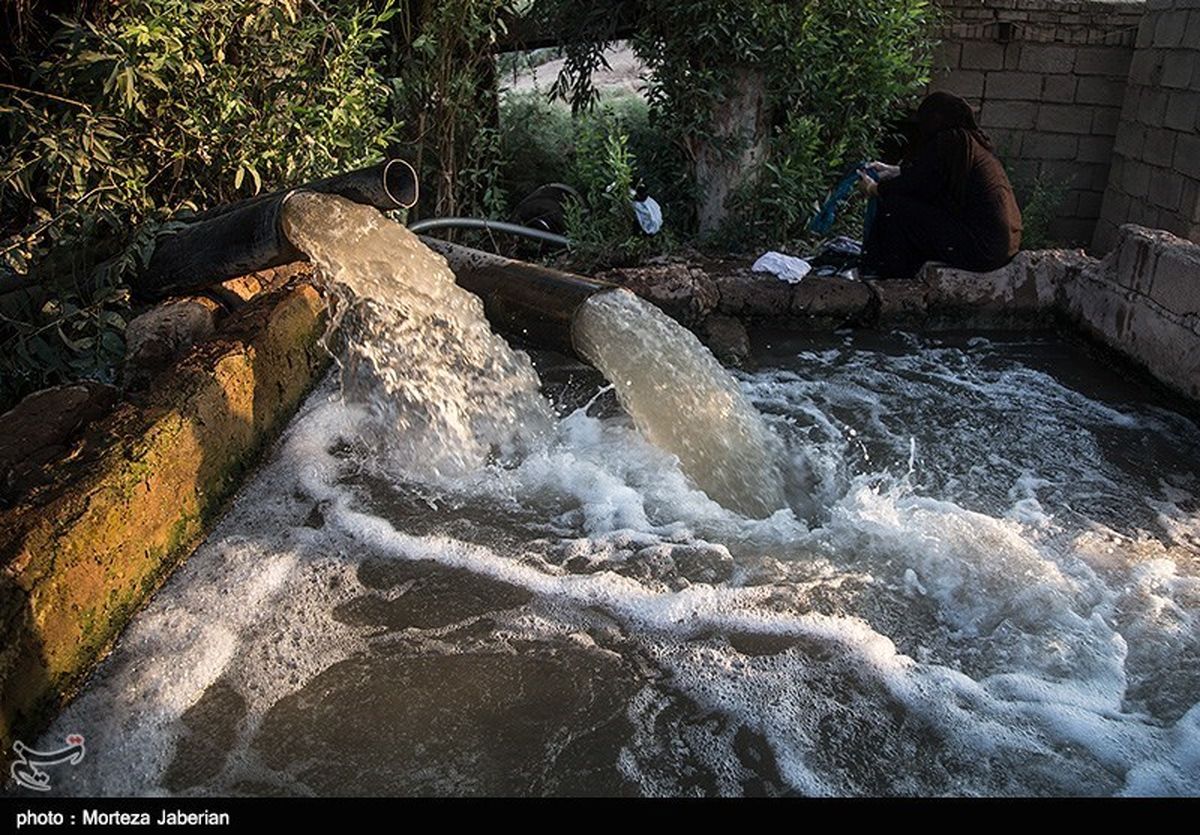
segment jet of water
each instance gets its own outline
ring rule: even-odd
[[[554,413],[539,392],[539,380],[527,355],[513,349],[489,328],[480,299],[459,287],[444,259],[424,246],[414,234],[372,208],[336,196],[300,191],[285,200],[282,223],[287,237],[313,260],[336,297],[344,392],[349,399],[367,404],[380,420],[379,450],[398,473],[420,478],[454,478],[478,469],[492,460],[515,459],[550,437]]]
[[[516,459],[551,435],[553,412],[539,392],[539,380],[526,354],[514,350],[490,329],[480,299],[459,287],[444,259],[424,246],[413,233],[374,210],[336,196],[302,192],[289,196],[283,208],[284,233],[315,262],[338,299],[344,390],[348,397],[371,406],[383,428],[379,451],[403,473],[422,478],[453,478],[473,471],[490,461]],[[649,441],[677,456],[684,472],[715,501],[746,516],[763,517],[785,506],[780,469],[781,447],[728,373],[688,330],[626,290],[596,294],[581,306],[572,329],[577,349],[614,383],[619,400]]]
[[[729,374],[695,336],[657,308],[624,289],[591,296],[577,312],[572,332],[576,349],[613,383],[619,400],[646,439],[678,457],[683,471],[717,503],[751,517],[764,517],[786,505],[780,468],[782,447]]]

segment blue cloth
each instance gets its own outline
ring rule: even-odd
[[[877,181],[879,175],[872,169],[865,168],[866,163],[861,163],[844,176],[810,222],[808,227],[810,232],[819,235],[825,235],[830,231],[834,223],[838,207],[849,198],[858,183],[860,171],[863,171]],[[872,197],[868,204],[864,226],[863,240],[867,239],[876,211],[876,199]]]

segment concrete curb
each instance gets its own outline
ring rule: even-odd
[[[318,341],[325,328],[325,301],[310,283],[298,283],[259,297],[229,319],[215,337],[193,348],[141,403],[121,402],[111,414],[89,427],[83,441],[65,461],[53,462],[52,479],[0,514],[0,738],[6,755],[15,739],[31,741],[103,656],[135,612],[198,543],[265,445],[280,431],[330,360]]]
[[[839,277],[809,276],[792,285],[769,274],[751,272],[746,264],[720,264],[708,270],[674,263],[608,271],[599,277],[638,293],[687,326],[695,328],[711,316],[734,317],[748,324],[759,323],[786,326],[799,332],[823,332],[845,327],[922,327],[936,330],[954,328],[1034,328],[1048,325],[1061,301],[1063,285],[1095,260],[1076,250],[1021,252],[1009,265],[989,273],[974,273],[934,264],[928,265],[917,278],[906,280],[860,281]]]
[[[930,263],[915,279],[860,282],[845,278],[809,276],[793,286],[768,274],[751,273],[747,264],[722,262],[706,269],[675,262],[608,271],[599,277],[637,293],[701,335],[717,355],[730,362],[745,354],[745,329],[763,325],[798,332],[827,332],[846,327],[926,330],[1013,330],[1040,329],[1065,324],[1112,350],[1194,404],[1200,403],[1200,245],[1161,231],[1127,224],[1121,228],[1115,249],[1100,261],[1079,250],[1024,251],[1001,269],[981,274]],[[721,326],[709,327],[710,318]]]

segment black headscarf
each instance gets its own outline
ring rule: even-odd
[[[939,90],[928,95],[919,106],[916,115],[920,148],[924,149],[935,143],[947,174],[947,187],[954,204],[963,204],[969,174],[976,152],[994,153],[990,138],[980,129],[970,104],[959,96]]]

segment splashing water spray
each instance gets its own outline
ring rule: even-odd
[[[549,437],[553,416],[528,357],[491,331],[481,299],[458,286],[446,260],[426,247],[416,235],[372,208],[333,195],[297,192],[284,201],[282,219],[285,236],[316,263],[338,297],[343,342],[343,384],[348,397],[369,404],[387,434],[386,453],[401,471],[428,477],[453,477],[494,460],[514,460]],[[569,326],[574,348],[614,384],[619,401],[648,440],[677,457],[685,474],[715,501],[746,516],[764,517],[786,506],[779,468],[780,446],[732,378],[695,336],[652,306],[623,289],[591,293],[573,312]]]

